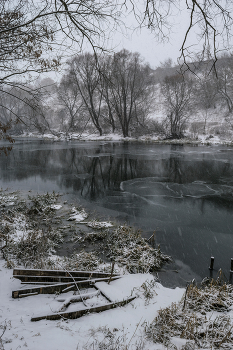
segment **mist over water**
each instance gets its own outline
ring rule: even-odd
[[[143,236],[148,237],[156,230],[156,243],[161,245],[161,250],[173,257],[185,280],[189,276],[201,279],[210,273],[208,269],[211,255],[215,257],[215,269],[222,268],[228,279],[230,267],[230,260],[233,256],[233,148],[222,146],[202,146],[158,145],[149,143],[75,142],[64,142],[54,143],[47,141],[17,139],[12,151],[7,157],[1,153],[0,160],[0,187],[23,190],[46,191],[55,191],[66,194],[74,202],[84,205],[90,209],[95,209],[103,215],[112,216],[124,222],[135,225],[143,230]]]

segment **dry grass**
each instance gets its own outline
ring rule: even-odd
[[[146,273],[160,269],[163,264],[166,263],[171,262],[171,258],[168,256],[162,253],[159,246],[157,249],[152,248],[141,236],[141,232],[132,228],[128,226],[119,226],[115,229],[110,231],[107,237],[107,244],[106,244],[108,253],[112,260],[114,260],[120,265],[125,266],[128,272],[133,273]]]
[[[89,340],[83,348],[82,346],[82,350],[139,350],[145,350],[146,348],[143,339],[140,339],[135,343],[132,342],[133,338],[128,339],[124,331],[122,332],[115,328],[111,330],[105,326],[106,327],[100,327],[96,329],[91,329],[89,332],[90,342]],[[78,346],[76,350],[80,350]]]
[[[172,337],[181,338],[187,340],[185,345],[183,346],[183,350],[188,349],[198,349],[202,348],[209,349],[218,349],[216,348],[232,349],[233,345],[233,338],[232,331],[233,325],[230,317],[227,313],[232,306],[233,298],[233,286],[220,283],[220,280],[212,280],[208,286],[202,287],[198,287],[193,284],[187,286],[186,295],[179,304],[173,304],[169,307],[159,310],[157,317],[154,320],[146,329],[147,336],[156,343],[161,343],[168,347],[173,346],[174,350],[176,347],[172,341]]]
[[[160,269],[163,264],[171,261],[170,257],[163,254],[158,245],[157,249],[152,248],[141,236],[141,232],[126,225],[121,226],[108,222],[101,222],[93,218],[81,224],[74,220],[72,226],[62,226],[62,220],[68,220],[71,212],[76,214],[82,211],[82,208],[77,209],[71,205],[67,204],[66,211],[66,217],[57,217],[55,208],[59,195],[55,193],[31,196],[26,201],[21,199],[19,194],[10,194],[0,190],[0,209],[2,218],[0,222],[0,241],[3,246],[1,249],[9,267],[17,265],[34,268],[58,268],[56,260],[53,256],[56,252],[56,250],[63,242],[66,235],[70,235],[70,241],[77,245],[77,252],[68,257],[59,259],[59,264],[63,264],[65,268],[71,269],[94,270],[101,269],[102,262],[97,252],[104,253],[107,261],[115,261],[118,266],[122,267],[130,273],[145,273]],[[85,230],[80,229],[78,234],[78,226],[86,227]],[[86,232],[89,227],[91,227],[91,232]]]
[[[84,250],[79,253],[75,254],[74,254],[70,257],[62,257],[59,261],[63,268],[67,270],[80,270],[85,271],[85,270],[89,271],[100,270],[100,265],[102,264],[102,260],[100,259],[99,258],[95,252],[85,252]]]
[[[54,193],[51,194],[39,195],[35,197],[29,197],[29,202],[22,201],[18,195],[11,196],[12,200],[9,208],[7,195],[1,196],[2,214],[2,219],[0,223],[0,240],[2,243],[2,252],[8,267],[13,267],[16,265],[22,265],[26,267],[37,268],[45,268],[47,259],[63,241],[63,237],[62,233],[57,231],[50,225],[50,221],[55,213],[51,207],[56,201],[59,196]]]

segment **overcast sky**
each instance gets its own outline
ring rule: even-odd
[[[117,29],[111,30],[110,26],[103,29],[106,37],[104,44],[100,42],[100,45],[117,52],[124,48],[133,52],[139,52],[146,62],[148,62],[152,68],[156,68],[162,65],[160,64],[169,58],[173,60],[174,64],[177,64],[177,60],[180,56],[180,51],[185,35],[190,23],[190,10],[188,10],[185,4],[181,3],[183,7],[182,9],[174,8],[174,6],[168,19],[171,26],[169,32],[165,30],[165,34],[168,34],[167,39],[163,42],[157,40],[154,34],[150,30],[145,28],[141,29],[134,29],[134,31],[126,28],[126,26],[134,28],[138,27],[138,25],[133,14],[122,14],[122,21],[126,25],[119,26]],[[202,47],[198,42],[197,31],[199,31],[197,24],[192,30],[188,37],[186,44],[190,49],[191,51],[200,52]],[[70,55],[65,49],[62,55],[64,61],[70,57]],[[219,34],[218,39],[218,43],[219,47],[222,46],[223,37]],[[83,47],[84,51],[92,52],[91,46],[87,44],[87,48]],[[192,55],[192,60],[196,57]]]
[[[117,51],[123,48],[127,49],[133,52],[139,52],[145,60],[147,62],[154,68],[160,66],[160,62],[162,62],[171,57],[175,64],[179,55],[179,51],[181,44],[182,40],[182,36],[180,34],[177,39],[171,38],[169,42],[159,43],[151,32],[145,29],[140,32],[138,29],[133,35],[129,35],[128,38],[124,36],[119,34],[115,36],[112,46]]]
[[[177,63],[177,59],[180,55],[180,49],[187,29],[189,25],[189,14],[185,8],[182,12],[178,10],[174,12],[174,15],[169,18],[169,21],[172,26],[170,32],[169,30],[168,39],[163,42],[159,42],[149,29],[138,29],[134,31],[126,30],[118,31],[111,35],[111,39],[109,41],[109,46],[117,51],[125,48],[134,52],[139,52],[150,65],[153,68],[160,66],[160,63],[171,57],[175,64]],[[126,18],[126,23],[129,22],[133,27],[137,25],[133,16],[131,15]],[[188,41],[194,43],[196,40],[196,36],[193,31]]]

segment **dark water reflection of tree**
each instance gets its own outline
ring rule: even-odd
[[[163,181],[180,184],[186,184],[198,181],[214,184],[225,184],[228,179],[232,178],[233,170],[233,161],[230,157],[225,161],[219,161],[204,153],[196,159],[188,156],[184,151],[183,146],[171,146],[162,156],[158,157],[159,152],[152,156],[146,153],[146,145],[142,146],[144,154],[136,154],[134,145],[126,144],[118,144],[110,143],[106,145],[96,144],[91,147],[87,142],[87,147],[72,147],[60,148],[50,146],[31,150],[29,144],[19,148],[15,147],[8,157],[4,156],[0,156],[0,177],[4,180],[22,180],[34,176],[40,176],[44,181],[49,178],[54,178],[59,186],[72,189],[79,192],[87,200],[95,201],[106,196],[113,191],[119,191],[121,182],[141,178],[156,177],[159,181]],[[229,195],[225,198],[216,198],[212,196],[208,198],[220,206],[232,207],[232,196]]]

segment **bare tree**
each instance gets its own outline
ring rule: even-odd
[[[98,131],[101,137],[103,131],[101,123],[102,115],[103,95],[103,91],[100,87],[100,75],[97,66],[96,56],[89,53],[79,55],[69,62],[68,61],[69,69],[69,76],[72,81],[72,84],[75,84],[82,99],[83,105],[85,106],[86,110],[90,117],[93,124]]]
[[[229,114],[230,113],[231,114],[233,110],[233,58],[231,55],[229,56],[221,59],[221,63],[220,61],[218,67],[217,71],[218,73],[217,86],[218,92],[222,100],[226,106]]]
[[[96,1],[88,0],[81,1],[71,0],[43,0],[39,1],[29,0],[4,0],[0,2],[0,90],[11,97],[12,92],[4,87],[6,86],[14,88],[16,86],[29,93],[33,94],[32,88],[25,84],[25,79],[28,74],[45,72],[57,69],[60,63],[60,57],[65,48],[69,49],[72,45],[77,44],[80,49],[85,39],[90,43],[94,50],[100,46],[98,38],[104,37],[105,30],[112,20],[113,24],[117,19],[116,5],[115,1],[101,0]],[[12,119],[8,124],[4,124],[1,120],[0,129],[2,138],[16,120],[17,123],[21,117],[17,116],[15,120]],[[23,75],[23,80],[18,78]]]
[[[58,113],[62,118],[64,122],[61,123],[67,134],[72,131],[79,131],[79,132],[83,130],[85,121],[83,117],[84,112],[83,103],[78,86],[70,76],[71,75],[64,75],[57,89],[57,100],[60,108]],[[57,121],[60,122],[62,121]]]
[[[131,5],[134,13],[140,25],[148,28],[156,35],[159,40],[169,40],[170,34],[174,23],[173,18],[181,13],[184,18],[189,19],[184,36],[181,40],[180,47],[180,64],[182,64],[182,71],[193,69],[189,62],[196,58],[196,53],[199,52],[202,60],[208,58],[212,60],[212,64],[210,69],[215,69],[217,60],[220,53],[224,50],[231,50],[231,41],[233,20],[232,19],[233,5],[231,1],[227,0],[220,0],[216,1],[210,0],[191,0],[181,1],[175,0],[171,1],[155,0],[142,0],[139,4],[134,1],[129,0],[124,2],[127,7]],[[194,38],[196,35],[196,41]]]
[[[191,114],[193,98],[193,81],[186,76],[178,74],[172,76],[166,77],[161,85],[161,91],[164,97],[164,104],[167,114],[167,120],[169,127],[169,136],[173,138],[182,138],[185,124],[190,114]]]
[[[106,81],[108,96],[107,102],[111,112],[111,115],[114,115],[120,125],[124,137],[129,136],[130,128],[134,125],[145,124],[145,121],[151,111],[149,107],[153,105],[153,85],[150,74],[150,69],[147,65],[143,64],[141,57],[138,53],[132,53],[126,50],[123,50],[113,55],[110,68],[111,72]]]
[[[172,20],[174,13],[185,8],[190,19],[181,47],[181,54],[185,67],[189,68],[188,60],[192,55],[193,51],[189,41],[190,33],[196,31],[197,25],[199,38],[202,43],[202,57],[205,58],[207,51],[211,53],[214,68],[219,50],[229,48],[228,41],[231,36],[232,20],[232,2],[228,0],[213,1],[209,0],[188,0],[184,2],[163,0],[142,0],[138,1],[132,0],[48,0],[1,0],[0,5],[0,88],[7,94],[11,94],[10,89],[5,89],[5,85],[12,87],[16,86],[28,90],[26,86],[17,77],[33,72],[41,73],[59,67],[61,51],[63,47],[70,48],[75,43],[81,48],[84,41],[88,41],[94,50],[99,48],[104,49],[104,40],[101,45],[100,38],[104,39],[106,33],[118,23],[123,13],[132,11],[141,26],[146,26],[154,32],[160,41],[169,36],[169,31],[172,26]],[[13,120],[5,126],[1,120],[1,135],[5,135],[10,126],[15,121]],[[60,52],[55,50],[58,45]]]
[[[218,97],[217,80],[215,74],[212,72],[207,71],[209,70],[204,69],[199,75],[198,79],[196,79],[195,88],[195,93],[196,105],[202,110],[202,114],[204,119],[204,131],[203,129],[204,135],[206,132],[206,127],[207,121],[209,117],[209,112],[211,108],[215,108]]]

